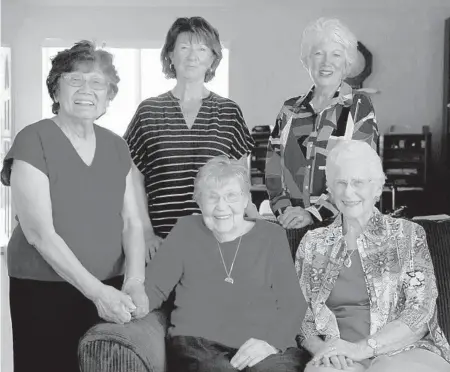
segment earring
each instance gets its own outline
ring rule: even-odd
[[[174,67],[173,63],[170,63],[169,68],[171,71],[174,71]]]
[[[380,200],[380,196],[375,196],[375,202],[379,202]]]

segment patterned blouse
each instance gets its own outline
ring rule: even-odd
[[[272,210],[276,214],[288,206],[300,206],[307,209],[316,219],[321,220],[338,215],[338,211],[328,199],[326,188],[325,171],[326,157],[338,138],[354,139],[366,141],[376,150],[378,139],[378,129],[372,104],[369,97],[363,93],[352,89],[348,84],[342,83],[328,107],[317,114],[310,103],[314,92],[314,87],[305,95],[293,98],[285,102],[277,118],[275,126],[269,141],[266,164],[266,183]]]
[[[438,295],[433,266],[428,248],[424,228],[413,222],[384,215],[375,208],[373,214],[363,233],[357,238],[357,246],[360,255],[370,302],[370,335],[375,334],[388,323],[394,320],[399,320],[406,324],[413,332],[419,332],[426,323],[429,331],[425,337],[413,344],[389,354],[393,355],[408,349],[418,347],[434,352],[450,362],[450,346],[437,322],[436,300]],[[330,226],[309,231],[302,240],[297,251],[295,264],[301,287],[309,306],[305,316],[300,334],[300,342],[314,335],[323,335],[326,340],[340,337],[336,317],[326,305],[328,299],[343,266],[346,247],[342,231],[342,219],[340,214]]]

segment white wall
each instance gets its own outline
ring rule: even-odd
[[[321,16],[335,16],[347,23],[360,40],[372,51],[374,58],[373,72],[364,85],[379,88],[383,92],[373,98],[381,130],[385,131],[392,125],[408,125],[411,131],[420,132],[422,125],[429,125],[433,133],[433,148],[436,158],[440,152],[442,116],[444,22],[450,15],[450,0],[379,0],[375,1],[337,0],[278,0],[218,0],[214,1],[188,0],[155,1],[129,0],[134,6],[124,6],[124,1],[116,0],[108,8],[103,0],[92,0],[81,6],[72,6],[76,1],[64,0],[64,6],[56,6],[57,0],[40,0],[46,6],[36,6],[37,0],[5,0],[2,15],[3,41],[13,47],[14,111],[17,129],[39,119],[41,114],[41,46],[44,38],[63,38],[71,40],[86,38],[106,41],[163,40],[168,29],[177,16],[202,15],[219,29],[222,39],[228,41],[230,46],[230,95],[242,108],[249,126],[272,124],[283,100],[307,90],[311,83],[298,58],[300,34],[307,23]],[[168,3],[172,6],[161,7],[157,5]],[[215,6],[203,6],[209,2]]]

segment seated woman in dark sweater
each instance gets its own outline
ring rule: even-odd
[[[159,307],[175,287],[175,307],[171,316],[172,326],[169,330],[168,347],[169,371],[234,371],[238,370],[265,371],[303,371],[305,364],[303,352],[296,347],[295,336],[299,331],[306,309],[306,303],[299,286],[286,235],[282,227],[263,220],[244,220],[244,211],[250,200],[247,169],[240,162],[224,157],[215,157],[200,169],[195,181],[194,197],[203,214],[181,218],[167,238],[147,268],[146,288],[151,310]]]

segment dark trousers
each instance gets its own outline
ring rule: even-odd
[[[224,345],[202,338],[187,336],[174,336],[167,339],[167,350],[168,372],[236,372],[237,370],[230,363],[230,361],[238,349],[228,347]],[[242,371],[249,372],[303,372],[309,359],[309,355],[306,350],[293,347],[287,349],[284,353],[271,355],[254,366],[246,368]]]
[[[98,315],[95,305],[81,294],[76,288],[66,282],[48,282],[10,278],[10,303],[13,339],[14,365],[14,372],[44,371],[49,372],[79,372],[77,352],[79,340],[89,328],[101,321]],[[120,290],[123,280],[123,276],[106,280],[104,283]]]

